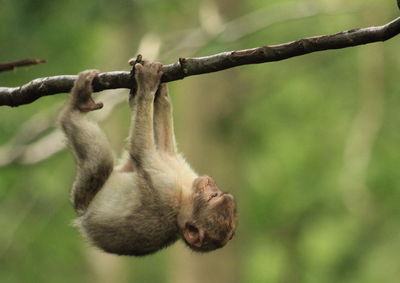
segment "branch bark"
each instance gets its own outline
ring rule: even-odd
[[[214,72],[242,65],[253,64],[284,60],[289,58],[319,51],[334,49],[338,49],[360,45],[381,41],[385,41],[395,36],[400,33],[400,17],[390,22],[381,26],[349,30],[330,35],[315,36],[277,45],[265,46],[244,50],[224,52],[209,56],[193,58],[180,58],[178,62],[163,66],[162,70],[164,74],[162,78],[162,82],[167,82],[181,79],[190,76]],[[0,106],[4,105],[13,107],[30,103],[43,96],[69,92],[77,76],[75,75],[63,75],[36,79],[22,86],[13,88],[0,87]],[[135,81],[130,77],[130,72],[118,71],[113,72],[101,73],[93,82],[93,90],[97,92],[108,89],[125,88],[131,88]]]

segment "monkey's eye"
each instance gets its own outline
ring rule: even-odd
[[[214,198],[218,196],[218,195],[217,191],[216,193],[214,193],[211,195],[210,196],[208,200],[209,201]]]

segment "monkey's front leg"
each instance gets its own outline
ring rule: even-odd
[[[157,148],[162,151],[173,154],[177,153],[176,152],[176,144],[174,132],[172,112],[172,106],[168,92],[168,88],[166,83],[161,83],[157,92],[154,103],[154,131]]]
[[[152,63],[144,62],[144,65],[138,64],[135,65],[135,76],[137,83],[137,92],[133,103],[135,112],[133,116],[130,136],[129,140],[130,142],[129,151],[132,158],[140,163],[147,152],[155,150],[154,134],[153,127],[153,106],[155,94],[159,85],[162,74],[160,70],[163,64],[159,63]]]

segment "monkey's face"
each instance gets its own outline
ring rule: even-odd
[[[183,233],[184,239],[190,248],[196,251],[205,252],[223,247],[233,236],[236,229],[237,223],[236,203],[232,195],[222,192],[216,185],[213,179],[207,176],[203,176],[196,179],[193,183],[193,212],[192,219],[186,223]]]

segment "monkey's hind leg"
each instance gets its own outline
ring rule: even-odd
[[[81,215],[85,212],[92,199],[104,184],[110,175],[113,169],[113,156],[108,141],[97,125],[85,119],[85,113],[102,108],[102,103],[95,103],[91,97],[92,91],[92,82],[99,72],[95,70],[89,70],[80,73],[71,92],[70,99],[64,108],[60,116],[60,123],[74,154],[77,165],[77,174],[71,194],[72,202],[77,213]]]

